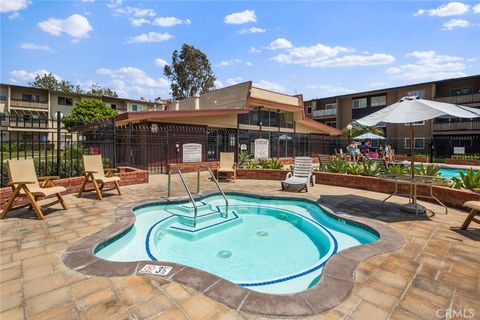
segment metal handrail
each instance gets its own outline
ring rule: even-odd
[[[212,179],[216,185],[218,189],[222,195],[225,201],[226,210],[225,215],[224,217],[221,211],[220,213],[223,218],[227,218],[228,216],[228,207],[229,205],[228,200],[220,186],[212,171],[210,167],[206,166],[199,166],[197,169],[197,193],[201,192],[200,191],[200,169],[202,169],[203,168],[208,170]]]
[[[180,169],[177,169],[177,171],[183,184],[186,191],[189,197],[194,209],[193,227],[196,227],[196,222],[198,210],[193,197],[187,185],[183,175]]]

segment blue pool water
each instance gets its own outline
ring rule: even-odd
[[[305,290],[318,279],[327,260],[336,253],[347,248],[376,241],[379,237],[375,231],[331,216],[314,203],[301,200],[271,199],[263,199],[234,194],[227,194],[229,202],[229,213],[227,218],[221,217],[221,212],[225,212],[225,203],[222,197],[217,195],[198,200],[198,220],[195,228],[190,225],[193,209],[190,203],[170,204],[161,203],[135,208],[136,221],[133,227],[122,237],[98,250],[96,255],[104,259],[118,261],[158,260],[178,263],[206,271],[253,290],[271,293],[291,293]]]
[[[448,168],[440,168],[439,172],[442,178],[449,179],[450,179],[453,177],[461,178],[460,177],[460,172],[466,173],[467,171],[466,169]]]

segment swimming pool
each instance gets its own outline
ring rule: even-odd
[[[136,219],[134,225],[114,241],[99,246],[95,253],[97,257],[112,261],[126,261],[158,260],[177,263],[206,271],[244,287],[257,291],[276,294],[300,292],[312,287],[319,279],[326,262],[337,253],[348,248],[377,241],[380,237],[375,230],[353,222],[335,217],[327,213],[314,202],[295,199],[262,198],[235,194],[227,194],[229,204],[228,217],[224,218],[221,213],[225,211],[225,201],[220,195],[212,195],[197,201],[198,217],[196,227],[192,227],[193,206],[189,203],[151,203],[134,207],[133,212]]]
[[[449,179],[450,179],[453,177],[461,178],[460,173],[461,172],[466,173],[467,171],[467,169],[449,168],[445,167],[441,167],[439,170],[439,172],[442,178]]]

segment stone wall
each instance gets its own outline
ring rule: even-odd
[[[446,164],[465,165],[469,165],[480,166],[480,160],[476,160],[470,159],[471,160],[464,159],[460,159],[446,158],[445,161]]]

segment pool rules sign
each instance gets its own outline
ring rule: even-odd
[[[201,144],[191,143],[186,143],[188,144],[183,144],[183,161],[184,163],[189,162],[201,162],[202,160],[202,146]]]
[[[265,139],[255,139],[254,144],[254,158],[257,159],[265,159],[269,158],[269,140]]]

